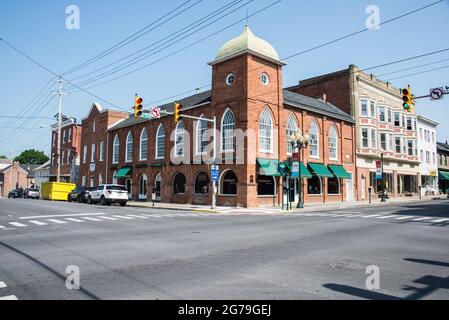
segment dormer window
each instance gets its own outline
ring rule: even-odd
[[[226,78],[226,83],[229,87],[230,86],[234,83],[235,79],[235,78],[234,74],[230,73]]]

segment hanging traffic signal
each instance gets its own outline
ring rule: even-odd
[[[183,107],[180,103],[176,102],[175,103],[175,109],[174,118],[176,124],[182,120],[182,111]]]
[[[402,90],[403,96],[403,105],[404,109],[410,112],[412,111],[411,106],[412,108],[412,98],[411,89],[409,85],[408,88],[409,89],[404,89]]]
[[[142,103],[143,103],[143,99],[138,97],[137,93],[135,96],[134,114],[135,118],[139,118],[141,117],[143,112],[143,108]]]

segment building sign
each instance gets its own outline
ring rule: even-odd
[[[91,163],[90,166],[90,172],[95,172],[96,167],[95,163]]]
[[[382,161],[378,160],[376,162],[376,178],[377,180],[381,180],[382,178]]]
[[[300,169],[300,162],[298,161],[293,161],[292,164],[292,172],[291,176],[294,177],[299,177]]]

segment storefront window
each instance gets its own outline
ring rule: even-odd
[[[318,176],[314,175],[313,176],[313,177],[307,180],[308,190],[308,194],[313,195],[318,195],[322,194],[322,185],[321,180]]]
[[[275,182],[273,177],[267,176],[258,176],[257,180],[258,190],[258,195],[261,196],[274,196],[275,194]]]
[[[232,171],[227,171],[223,176],[222,178],[220,192],[221,195],[236,195],[237,193],[237,178],[234,172]]]
[[[198,174],[195,181],[195,193],[198,194],[208,194],[209,192],[209,178],[207,174],[203,172],[202,172]]]
[[[185,193],[185,188],[186,180],[185,176],[181,173],[178,173],[175,178],[174,180],[173,191],[174,194],[181,194]]]
[[[340,188],[341,183],[340,179],[336,178],[328,178],[328,194],[339,194],[341,193]]]

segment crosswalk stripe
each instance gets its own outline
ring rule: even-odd
[[[430,217],[423,217],[419,218],[413,219],[413,221],[421,221],[433,219]]]
[[[52,222],[58,224],[66,224],[66,222],[64,221],[59,220],[55,219],[49,219],[46,221]]]
[[[402,216],[404,217],[400,217],[394,218],[397,220],[405,220],[413,218],[415,216]]]
[[[6,227],[5,227],[1,225],[0,224],[0,229],[6,229]]]
[[[87,217],[82,217],[82,219],[90,221],[93,221],[98,222],[103,220],[95,218]]]
[[[86,221],[74,218],[65,218],[66,220],[74,222],[81,223],[85,222]]]
[[[48,224],[35,220],[31,221],[28,221],[28,222],[36,225],[41,226],[47,225]]]
[[[135,218],[128,217],[126,216],[114,215],[113,217],[121,219],[134,220]]]
[[[375,214],[373,215],[362,216],[362,218],[367,218],[380,217],[384,215],[379,214]]]
[[[6,296],[0,297],[0,300],[18,300],[18,298],[14,295],[8,295],[10,296]]]
[[[143,219],[147,219],[149,218],[142,215],[126,215],[129,217],[138,218]]]
[[[449,221],[449,219],[447,218],[443,218],[445,219],[434,220],[431,222],[436,223],[442,223],[448,221]]]
[[[27,225],[16,222],[11,222],[8,224],[18,227],[27,227]]]
[[[102,216],[100,217],[98,217],[104,220],[107,220],[116,221],[119,219],[110,217]]]
[[[4,282],[0,281],[0,289],[4,288],[8,287],[7,286]]]
[[[393,215],[388,215],[386,216],[379,217],[376,219],[388,219],[396,217]]]
[[[156,214],[149,215],[151,214],[141,214],[144,216],[151,218],[160,218],[164,216]]]

